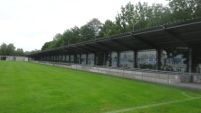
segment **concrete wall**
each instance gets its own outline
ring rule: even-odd
[[[74,61],[74,55],[70,55],[70,63],[73,63]]]
[[[2,60],[2,58],[7,58],[4,60],[9,61],[28,61],[30,59],[28,57],[20,56],[6,56],[0,55],[0,60]]]
[[[133,68],[134,64],[134,52],[132,51],[124,51],[126,52],[121,52],[120,55],[120,67],[131,68]]]
[[[136,54],[139,54],[137,56],[137,60],[138,68],[147,69],[156,69],[156,51],[154,50],[143,50],[145,51],[140,51]]]
[[[86,54],[82,54],[81,57],[81,63],[82,65],[86,65]]]
[[[94,64],[94,54],[89,54],[88,57],[88,65],[93,66]]]
[[[111,62],[112,62],[111,66],[113,67],[117,67],[117,59],[118,61],[117,57],[117,53],[116,52],[112,52],[111,57]]]

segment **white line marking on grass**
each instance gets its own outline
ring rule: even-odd
[[[192,98],[197,98],[192,96],[190,96],[193,95],[199,97],[201,97],[201,95],[190,93],[186,94],[188,93],[184,92],[181,92],[181,94],[187,97]],[[189,95],[187,94],[191,94],[192,95]]]
[[[201,95],[192,93],[190,93],[190,94],[201,97]]]
[[[185,96],[191,98],[195,98],[191,96],[186,94],[185,92],[180,93]]]
[[[193,100],[200,99],[201,97],[193,97],[191,98],[182,100],[178,100],[174,101],[166,102],[155,104],[143,106],[136,107],[130,108],[119,110],[108,112],[105,113],[117,113],[131,111],[135,110],[140,109],[148,108],[158,106],[165,105],[169,104],[182,102],[187,101]]]

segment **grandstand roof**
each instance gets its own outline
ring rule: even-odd
[[[135,50],[156,49],[168,48],[177,47],[190,47],[197,46],[201,45],[201,18],[197,18],[199,19],[194,19],[181,22],[173,23],[159,26],[148,29],[141,30],[137,31],[129,32],[111,37],[94,40],[84,42],[70,45],[58,48],[47,50],[32,54],[28,55],[31,56],[51,55],[58,54],[78,54],[89,53],[110,52],[115,52]]]

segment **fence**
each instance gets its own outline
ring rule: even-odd
[[[166,71],[154,70],[136,69],[137,68],[133,69],[117,68],[100,66],[96,66],[82,65],[66,63],[56,62],[50,62],[38,61],[34,61],[37,63],[48,65],[57,66],[61,67],[68,68],[85,71],[99,73],[107,75],[111,75],[121,77],[138,80],[153,82],[157,83],[166,84],[171,84],[184,83],[193,82],[197,83],[201,83],[201,74],[197,73],[183,73]]]

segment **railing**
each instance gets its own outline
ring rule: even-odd
[[[157,83],[166,84],[170,84],[185,83],[192,82],[197,83],[201,83],[201,74],[197,73],[185,73],[177,72],[165,71],[155,70],[141,69],[135,68],[131,69],[121,68],[108,67],[104,66],[95,66],[83,65],[67,63],[55,62],[36,61],[35,62],[37,63],[56,66],[67,68],[68,68],[85,71],[90,72],[100,73],[102,74],[116,76],[121,77],[138,80],[153,82]]]

